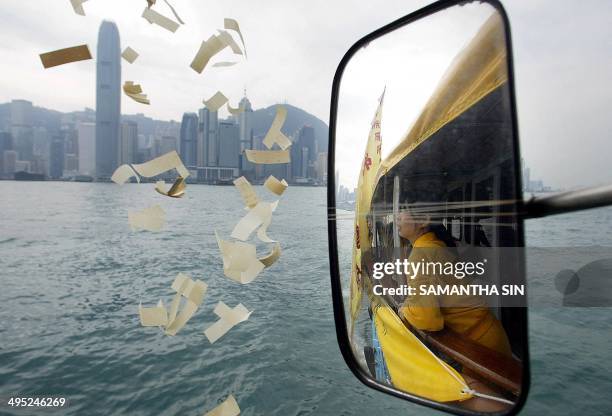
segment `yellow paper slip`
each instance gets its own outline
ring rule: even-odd
[[[92,59],[88,46],[86,44],[44,53],[39,55],[42,63],[45,69],[69,63]]]
[[[233,181],[233,182],[237,189],[238,189],[245,204],[248,208],[252,208],[256,206],[259,200],[250,182],[243,176],[242,176]]]
[[[228,100],[225,96],[221,91],[217,91],[211,98],[207,100],[203,100],[203,103],[209,111],[218,111]]]
[[[257,258],[255,245],[238,241],[239,242],[231,242],[220,239],[216,231],[215,232],[217,242],[222,255],[224,275],[232,280],[242,284],[247,284],[253,281],[266,266]]]
[[[139,314],[142,327],[143,326],[166,326],[168,321],[168,315],[166,309],[160,299],[160,304],[155,307],[149,307],[143,308],[141,304],[139,306]]]
[[[85,12],[83,8],[82,3],[86,2],[88,0],[70,0],[71,3],[74,11],[77,14],[83,16],[85,16]]]
[[[137,59],[139,55],[135,50],[128,46],[129,47],[126,47],[121,56],[128,62],[131,64]]]
[[[128,211],[128,221],[132,231],[144,230],[156,232],[160,231],[165,226],[165,212],[158,204],[149,208],[147,208],[141,211]]]
[[[118,167],[112,175],[111,178],[112,181],[120,185],[122,185],[126,182],[132,177],[136,177],[137,181],[140,182],[139,176],[135,172],[130,165],[125,164]]]
[[[227,104],[227,109],[229,113],[233,115],[237,115],[245,111],[245,107],[242,105],[241,104],[238,108],[234,108],[230,106],[229,101]]]
[[[146,95],[147,94],[142,94],[142,89],[139,84],[135,84],[131,81],[126,81],[123,86],[124,93],[135,101],[144,104],[149,105],[150,103]]]
[[[231,236],[242,241],[246,241],[252,233],[258,228],[263,225],[267,228],[270,223],[272,215],[278,204],[278,200],[272,203],[263,201],[258,203],[255,207],[251,208],[247,214],[237,223],[232,232]]]
[[[212,35],[207,41],[203,41],[190,66],[195,71],[201,74],[208,63],[211,58],[222,50],[228,45],[215,35]]]
[[[260,241],[268,243],[276,243],[277,241],[270,238],[267,234],[267,230],[271,223],[272,216],[271,214],[265,217],[263,221],[261,226],[257,229],[257,236]],[[278,201],[272,204],[272,211],[275,211]]]
[[[273,248],[271,252],[267,256],[259,258],[259,261],[264,264],[265,267],[267,268],[273,265],[279,258],[281,254],[281,247],[279,243],[276,243]]]
[[[180,24],[185,24],[183,20],[180,18],[178,14],[174,8],[168,1],[169,0],[164,0],[164,1]]]
[[[275,143],[279,145],[281,149],[285,150],[293,143],[280,131],[286,119],[287,115],[287,111],[286,107],[278,105],[276,108],[276,114],[271,126],[266,134],[265,138],[263,140],[263,144],[269,149],[271,149]]]
[[[269,190],[277,195],[282,195],[288,186],[288,184],[284,179],[280,181],[272,175],[268,177],[264,183],[264,187],[265,187]]]
[[[236,43],[230,34],[230,33],[224,30],[218,30],[219,34],[218,36],[222,42],[229,46],[232,50],[234,54],[241,55],[243,54],[241,49],[240,48]]]
[[[172,151],[142,164],[137,164],[131,165],[139,175],[146,177],[153,177],[175,168],[181,177],[186,179],[190,174],[189,170],[185,167],[176,151]]]
[[[159,193],[163,195],[175,198],[179,198],[183,197],[185,192],[186,186],[184,178],[179,176],[169,190],[166,190],[165,181],[161,180],[156,182],[155,190]]]
[[[220,301],[215,308],[213,312],[220,318],[219,320],[205,330],[204,333],[212,345],[215,342],[224,335],[232,328],[238,324],[247,320],[253,311],[249,311],[241,303],[232,309],[222,302]]]
[[[224,402],[212,410],[206,413],[204,416],[238,416],[241,411],[233,395],[229,395]]]
[[[157,12],[149,7],[146,7],[143,12],[142,17],[146,20],[151,24],[155,24],[169,31],[174,33],[179,28],[179,24],[176,22]]]
[[[172,288],[177,292],[171,304],[168,322],[166,329],[166,334],[173,336],[177,334],[193,316],[203,301],[205,295],[208,287],[206,283],[200,280],[192,280],[189,276],[179,273],[173,283]],[[185,297],[185,306],[178,312],[181,297]]]
[[[222,61],[220,62],[215,63],[211,66],[216,67],[227,67],[232,66],[238,63],[239,62],[233,61]]]
[[[247,158],[251,163],[260,164],[282,164],[290,162],[290,158],[289,151],[287,150],[268,151],[250,150],[246,149],[245,152]]]
[[[245,44],[238,22],[234,19],[229,18],[225,18],[224,21],[224,28],[227,30],[232,30],[238,33],[239,36],[241,40],[243,47],[245,58],[247,57],[246,47]]]

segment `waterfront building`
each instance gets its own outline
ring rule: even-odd
[[[219,145],[218,167],[225,167],[240,168],[240,157],[241,151],[240,147],[239,126],[231,122],[223,121],[219,123],[218,133]]]
[[[195,113],[184,113],[181,124],[180,133],[180,155],[183,162],[186,166],[192,167],[197,166],[198,158],[197,159],[198,117]]]
[[[121,96],[121,83],[120,38],[116,24],[108,21],[103,21],[99,29],[97,51],[96,76],[96,132],[95,137],[96,177],[101,178],[109,178],[118,166],[118,152],[120,133]]]
[[[95,123],[89,122],[79,122],[76,127],[78,139],[78,145],[79,149],[78,156],[78,170],[81,175],[94,176],[96,168],[96,159],[95,155],[96,149],[96,143],[95,136],[96,132]]]
[[[121,128],[120,141],[118,149],[118,165],[136,163],[137,159],[138,145],[138,126],[136,122],[130,121],[125,121],[121,123]]]

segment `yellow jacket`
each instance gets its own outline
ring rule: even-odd
[[[477,296],[440,295],[448,298],[443,300],[434,295],[422,295],[417,292],[415,295],[409,296],[399,311],[411,325],[418,329],[428,331],[438,331],[446,327],[484,346],[507,355],[511,355],[511,348],[503,326],[490,311],[484,300]],[[408,261],[416,263],[422,259],[429,262],[446,262],[455,260],[455,256],[449,251],[443,249],[447,246],[432,231],[422,235],[415,241]],[[421,284],[446,284],[445,279],[438,276],[429,276],[417,275],[413,281],[409,279],[408,284],[414,283]],[[441,307],[440,304],[447,305],[459,305],[451,307]],[[439,250],[418,250],[420,249],[441,249]]]

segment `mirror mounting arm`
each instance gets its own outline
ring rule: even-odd
[[[541,218],[545,216],[562,214],[586,209],[595,208],[612,205],[612,185],[605,185],[578,190],[565,192],[543,197],[537,197],[533,196],[528,200],[523,202],[523,207],[520,211],[523,219]]]

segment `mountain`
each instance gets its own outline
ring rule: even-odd
[[[318,145],[319,152],[327,152],[328,146],[328,126],[323,121],[301,109],[288,104],[283,104],[287,109],[287,118],[281,130],[286,135],[290,137],[305,125],[313,127]],[[271,125],[276,113],[276,105],[260,109],[253,111],[251,125],[254,136],[264,136]]]

